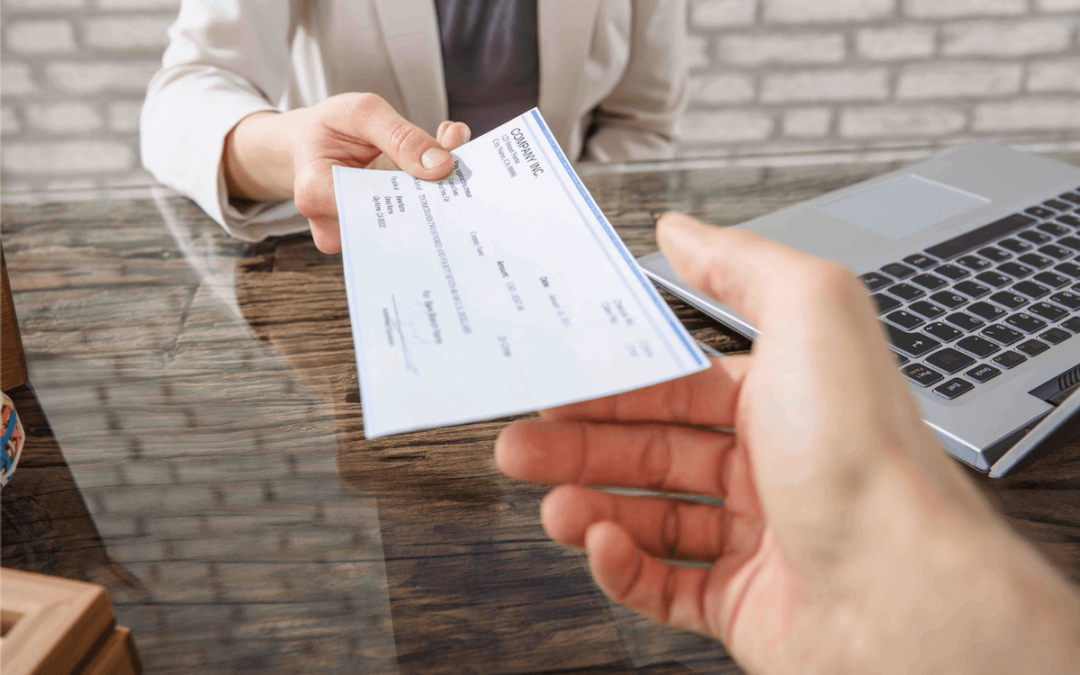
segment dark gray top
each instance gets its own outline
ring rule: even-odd
[[[539,61],[537,0],[435,0],[439,23],[450,120],[466,123],[476,137],[537,105],[539,89]]]

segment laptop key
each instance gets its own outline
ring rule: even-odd
[[[1058,211],[1068,211],[1072,208],[1069,204],[1056,200],[1051,199],[1047,201],[1043,202],[1043,206]]]
[[[1055,345],[1071,338],[1071,333],[1068,332],[1059,328],[1051,328],[1037,336],[1041,339]]]
[[[910,301],[925,295],[924,291],[914,286],[904,283],[900,283],[889,288],[885,291],[906,301]]]
[[[981,359],[995,352],[999,351],[1000,347],[985,339],[977,336],[969,336],[956,343],[957,347]]]
[[[911,330],[923,324],[924,320],[906,311],[900,310],[886,316],[887,319],[898,326],[907,330]]]
[[[1016,346],[1015,349],[1030,357],[1035,356],[1049,349],[1048,345],[1035,339],[1031,339]]]
[[[1040,272],[1031,278],[1032,281],[1036,281],[1045,286],[1049,286],[1054,289],[1069,285],[1073,281],[1066,276],[1052,272]]]
[[[1050,289],[1046,287],[1028,280],[1019,282],[1012,287],[1012,290],[1020,294],[1028,297],[1034,300],[1040,298],[1049,293]]]
[[[1030,215],[1039,218],[1047,218],[1055,215],[1055,211],[1038,206],[1034,206],[1023,210]]]
[[[1068,192],[1058,196],[1059,199],[1064,200],[1071,202],[1075,204],[1080,204],[1080,194],[1075,193],[1071,192]]]
[[[1000,344],[1007,346],[1012,344],[1023,338],[1023,334],[1000,324],[995,324],[984,329],[980,334],[991,339]]]
[[[1075,251],[1052,244],[1051,244],[1038,248],[1039,253],[1045,256],[1058,260],[1062,260],[1069,257],[1074,254]]]
[[[936,371],[918,363],[913,363],[901,369],[902,373],[917,384],[923,387],[926,387],[943,379],[944,376]]]
[[[1069,312],[1055,305],[1045,302],[1038,302],[1027,308],[1027,311],[1051,323],[1055,322],[1066,316]]]
[[[1047,327],[1047,323],[1026,313],[1021,312],[1008,317],[1005,322],[1027,334],[1039,332]]]
[[[1007,252],[993,246],[991,246],[978,250],[979,254],[995,263],[1000,263],[1012,256]]]
[[[1028,250],[1032,248],[1031,244],[1012,238],[1011,238],[1000,241],[997,245],[1015,253],[1019,253]]]
[[[957,312],[946,317],[946,321],[967,332],[975,330],[984,325],[984,322],[971,316],[961,312]]]
[[[931,319],[935,318],[944,314],[946,310],[938,306],[924,300],[920,300],[909,305],[908,309],[924,317]]]
[[[1026,357],[1015,352],[1010,351],[997,355],[991,360],[998,365],[1006,369],[1010,369],[1022,363],[1027,360]]]
[[[1051,237],[1035,230],[1028,230],[1023,232],[1018,233],[1018,237],[1026,241],[1036,245],[1041,245],[1050,241]]]
[[[939,347],[941,343],[927,336],[905,332],[898,328],[889,324],[884,324],[891,342],[896,349],[913,358],[917,358]]]
[[[1037,227],[1037,229],[1052,236],[1059,236],[1071,231],[1068,227],[1051,221],[1042,224]]]
[[[1075,250],[1080,250],[1080,238],[1070,235],[1062,238],[1058,240],[1057,244]]]
[[[948,284],[947,280],[933,274],[925,273],[912,277],[909,281],[929,290],[936,290]]]
[[[1028,253],[1017,258],[1018,261],[1030,267],[1037,269],[1042,269],[1054,263],[1055,261],[1049,258],[1032,253]]]
[[[1059,326],[1066,329],[1074,333],[1080,333],[1080,317],[1072,317],[1064,321]]]
[[[982,364],[966,372],[965,376],[980,383],[984,383],[1001,374],[1000,370],[991,366],[986,364]]]
[[[900,263],[892,263],[882,267],[881,270],[887,274],[898,279],[904,279],[914,274],[916,270]]]
[[[976,279],[995,288],[1000,288],[1007,285],[1013,281],[1013,279],[994,271],[987,271],[976,275],[975,279]]]
[[[949,309],[955,309],[966,303],[967,299],[957,294],[947,291],[943,291],[932,295],[931,294],[930,299],[943,306]]]
[[[863,282],[870,292],[874,292],[894,282],[892,279],[876,272],[871,272],[861,276]]]
[[[1073,311],[1080,310],[1080,296],[1077,295],[1068,291],[1064,291],[1053,295],[1049,299]]]
[[[1061,275],[1047,271],[1038,274],[1033,277],[1033,280],[1050,287],[1054,289],[1060,288],[1071,283],[1070,279]]]
[[[989,322],[995,321],[1006,316],[1005,310],[990,304],[984,301],[980,301],[972,304],[965,310]]]
[[[883,314],[891,310],[901,306],[901,303],[897,300],[882,293],[871,296],[877,306],[879,314]]]
[[[1080,266],[1072,262],[1066,262],[1055,266],[1053,269],[1062,274],[1075,278],[1080,278]]]
[[[933,266],[938,262],[936,259],[922,253],[917,253],[904,258],[903,261],[909,265],[925,270]]]
[[[973,389],[974,385],[964,380],[954,378],[948,382],[934,388],[935,393],[947,399],[951,400]]]
[[[990,293],[992,289],[969,280],[958,283],[953,286],[953,290],[959,292],[972,298],[978,298]]]
[[[893,350],[893,355],[897,362],[897,366],[902,366],[908,363],[911,360],[907,357],[894,351]]]
[[[988,299],[1010,310],[1014,310],[1027,304],[1028,300],[1021,296],[1007,291],[1003,291],[991,295]]]
[[[1080,218],[1073,215],[1061,215],[1056,218],[1056,222],[1062,223],[1070,226],[1076,228],[1080,228]]]
[[[968,255],[958,258],[956,262],[969,269],[975,271],[979,271],[985,269],[990,266],[991,263],[984,259],[973,255]]]
[[[947,343],[963,336],[963,332],[940,322],[934,322],[923,327],[924,332],[941,341]]]
[[[970,275],[970,272],[962,268],[949,264],[938,266],[934,271],[938,274],[944,276],[954,281],[965,278]]]
[[[952,348],[948,347],[935,352],[925,359],[926,363],[947,373],[952,374],[975,363],[975,359]]]
[[[998,266],[997,270],[1015,278],[1021,278],[1030,274],[1034,271],[1032,268],[1013,262],[1007,262]]]

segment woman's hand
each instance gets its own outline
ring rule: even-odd
[[[742,666],[759,673],[1063,672],[1080,661],[1080,603],[1075,589],[1006,526],[936,442],[900,376],[870,300],[859,281],[840,266],[807,256],[743,230],[709,228],[681,215],[669,214],[658,223],[658,240],[672,266],[686,281],[746,316],[761,332],[751,354],[715,359],[709,371],[634,392],[542,412],[542,421],[521,421],[507,427],[495,445],[498,464],[510,477],[559,484],[544,500],[541,513],[545,529],[555,540],[586,549],[594,578],[605,593],[659,621],[721,639]],[[663,497],[633,497],[592,490],[588,486],[620,486],[721,497],[722,507]],[[682,558],[711,562],[711,568],[675,566],[657,558]]]
[[[308,218],[316,246],[324,253],[340,252],[340,237],[331,166],[336,165],[367,168],[402,169],[423,180],[438,180],[448,175],[454,166],[449,152],[469,140],[469,128],[461,123],[443,122],[435,139],[402,117],[382,98],[374,94],[356,93],[331,97],[313,106],[283,113],[269,112],[256,113],[241,120],[226,139],[223,160],[229,196],[262,201],[294,199],[299,212]]]

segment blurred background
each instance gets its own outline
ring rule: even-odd
[[[725,158],[732,163],[805,163],[921,156],[957,142],[982,138],[1006,140],[1040,152],[1080,150],[1080,0],[689,0],[687,46],[692,76],[692,99],[684,121],[683,155]],[[180,0],[3,0],[0,89],[2,128],[0,187],[5,191],[149,184],[152,180],[139,164],[138,121],[144,89],[157,68]]]

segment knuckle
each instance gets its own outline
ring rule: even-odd
[[[671,499],[664,512],[662,524],[662,544],[666,555],[670,556],[674,556],[679,549],[680,535],[680,508],[678,502]]]
[[[407,151],[409,147],[417,144],[423,140],[423,132],[417,127],[405,120],[401,119],[393,122],[388,135],[388,143],[391,150],[397,153],[403,153]]]
[[[348,107],[351,113],[361,117],[368,117],[375,113],[385,102],[379,95],[368,92],[358,92],[356,93],[347,94]]]

